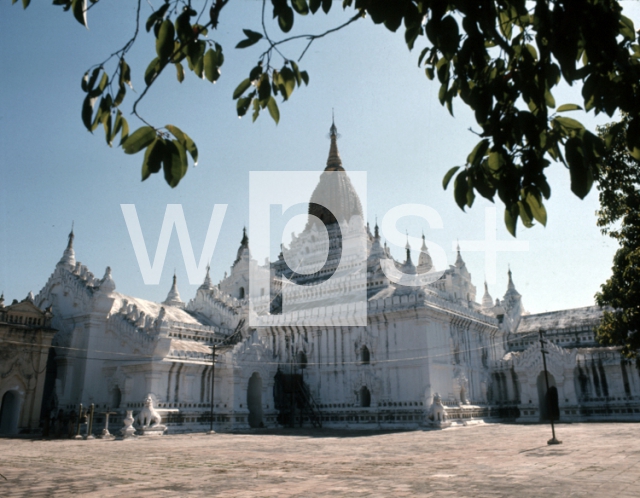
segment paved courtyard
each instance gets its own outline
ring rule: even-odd
[[[0,497],[86,496],[157,497],[170,496],[280,497],[299,496],[381,496],[386,497],[419,496],[524,497],[573,496],[640,497],[640,424],[595,423],[558,425],[557,434],[563,445],[547,446],[550,428],[543,425],[485,425],[447,429],[442,431],[374,432],[303,430],[266,431],[243,434],[179,435],[123,441],[101,441],[0,439],[0,471],[7,479],[0,478]]]

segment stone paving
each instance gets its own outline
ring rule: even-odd
[[[589,424],[559,424],[557,434],[564,444],[549,447],[550,428],[544,425],[512,425],[490,424],[434,431],[376,432],[295,429],[234,434],[197,434],[142,438],[124,441],[102,441],[0,439],[0,474],[0,497],[91,496],[153,497],[210,496],[241,497],[377,496],[386,497],[422,496],[517,497],[640,497],[640,425],[630,423]]]

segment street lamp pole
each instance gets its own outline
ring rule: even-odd
[[[216,349],[216,345],[214,344],[211,346],[212,350],[212,371],[211,388],[210,411],[210,427],[209,434],[216,434],[213,428],[214,412],[214,396],[215,374],[215,367]]]
[[[544,349],[545,343],[543,336],[544,332],[541,328],[539,331],[540,336],[541,350],[543,360],[543,364],[545,375],[546,391],[545,398],[545,402],[547,409],[547,413],[549,417],[550,422],[552,431],[552,439],[548,440],[548,445],[562,444],[562,441],[558,440],[555,435],[555,430],[553,420],[553,415],[550,408],[549,384],[547,367],[546,362],[546,355],[547,351]]]

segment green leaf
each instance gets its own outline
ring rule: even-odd
[[[124,98],[126,94],[126,87],[123,85],[121,85],[115,98],[114,102],[114,106],[116,107],[120,105],[124,99]]]
[[[533,225],[532,216],[528,212],[528,206],[521,201],[518,201],[519,215],[523,223],[526,228],[531,228]]]
[[[186,46],[187,58],[189,67],[198,77],[202,77],[202,73],[203,67],[202,58],[204,55],[206,48],[206,43],[201,40],[193,42]]]
[[[302,80],[304,81],[305,85],[308,85],[309,81],[309,77],[307,71],[301,71],[300,74]]]
[[[121,130],[121,135],[120,146],[121,146],[128,136],[129,132],[129,128],[127,120],[123,117],[122,119]]]
[[[252,121],[255,122],[259,115],[260,111],[260,104],[258,100],[259,99],[253,99],[253,101],[252,103],[254,111],[252,117]]]
[[[281,11],[278,17],[278,23],[281,30],[286,33],[290,31],[293,25],[294,21],[294,15],[293,10],[289,7],[285,5],[285,7]]]
[[[472,175],[467,175],[467,185],[468,187],[466,197],[466,205],[471,208],[475,199],[475,194],[473,186],[473,180],[471,176]]]
[[[249,47],[255,44],[260,40],[258,39],[251,39],[247,38],[247,39],[242,40],[234,47],[237,49],[241,49]]]
[[[292,5],[296,12],[301,15],[307,15],[309,11],[309,8],[307,4],[306,0],[291,0]]]
[[[467,158],[467,162],[472,166],[477,166],[482,160],[488,148],[489,144],[489,139],[482,139],[475,147],[472,151]]]
[[[557,117],[553,119],[564,127],[574,130],[583,130],[584,126],[578,121],[574,119],[566,117]]]
[[[259,81],[258,88],[258,97],[263,105],[263,109],[266,104],[268,100],[271,95],[271,83],[269,79],[269,75],[264,72]]]
[[[200,57],[195,63],[194,66],[193,71],[198,77],[203,78],[204,78],[204,57]]]
[[[262,74],[263,70],[262,69],[262,64],[260,63],[254,67],[250,72],[250,73],[249,77],[250,81],[254,81],[258,79]]]
[[[495,172],[500,170],[505,163],[504,157],[503,157],[502,153],[498,152],[490,152],[488,159],[487,164],[490,169]]]
[[[233,99],[235,100],[239,98],[251,85],[251,81],[250,78],[247,78],[241,82],[236,88],[233,93]]]
[[[634,25],[632,20],[623,15],[620,15],[620,34],[621,34],[630,41],[635,41],[636,35]]]
[[[89,89],[88,94],[91,97],[97,97],[101,95],[108,84],[109,80],[107,73],[103,72],[99,83],[96,87],[94,85],[98,75],[104,69],[100,67],[95,70],[92,76],[87,85]]]
[[[126,154],[134,154],[146,147],[154,141],[157,135],[155,129],[149,126],[143,126],[130,135],[123,141],[122,146],[123,149]]]
[[[250,105],[253,98],[256,94],[256,91],[254,90],[246,97],[238,99],[236,107],[237,107],[237,113],[240,118],[245,115]]]
[[[22,0],[23,8],[24,9],[26,9],[29,5],[30,4],[30,0]],[[14,1],[13,3],[15,3],[15,0]]]
[[[86,16],[86,0],[72,0],[71,9],[76,20],[88,29],[87,21]]]
[[[467,180],[467,176],[468,174],[466,170],[464,170],[458,174],[454,182],[454,198],[459,207],[464,211],[466,206],[468,202],[468,190],[469,188]]]
[[[276,123],[277,124],[278,124],[280,116],[278,107],[275,99],[272,95],[267,103],[267,107],[271,116]]]
[[[279,85],[279,89],[283,96],[284,100],[287,100],[292,93],[295,87],[295,75],[293,71],[289,68],[285,66],[281,70],[279,74],[281,78],[284,83]]]
[[[447,172],[442,181],[443,189],[446,190],[451,179],[455,173],[460,167],[461,166],[457,166],[453,167]]]
[[[545,88],[545,91],[544,96],[546,105],[551,108],[555,108],[556,105],[555,100],[552,94],[549,89],[550,88]]]
[[[181,42],[186,43],[192,38],[194,34],[194,30],[190,22],[191,14],[190,9],[185,9],[176,19],[174,25],[175,30],[175,34],[177,34],[177,37]]]
[[[92,123],[93,111],[95,103],[99,97],[92,97],[91,95],[87,95],[84,100],[83,103],[81,115],[83,123],[88,131],[92,132]]]
[[[156,43],[156,51],[159,59],[163,61],[169,58],[172,54],[174,50],[174,41],[175,31],[173,23],[169,20],[164,20],[160,26]]]
[[[505,208],[504,217],[505,225],[511,235],[515,237],[516,235],[516,228],[519,211],[518,205],[516,204],[516,210],[514,214],[509,208]]]
[[[105,138],[107,143],[111,148],[113,136],[112,135],[112,117],[111,113],[108,113],[106,118],[107,119],[103,120],[103,124],[105,131]]]
[[[528,192],[525,199],[527,203],[534,218],[544,226],[546,226],[547,220],[547,213],[542,201],[539,195],[535,195],[530,192]]]
[[[263,36],[262,34],[248,29],[243,29],[244,34],[248,37],[246,39],[239,42],[236,46],[236,48],[240,49],[248,47],[253,45],[259,41]]]
[[[197,166],[198,158],[198,151],[196,145],[190,137],[185,133],[177,127],[173,125],[166,125],[165,128],[171,132],[174,136],[183,146],[188,151],[192,158],[194,162],[194,166]]]
[[[165,141],[165,149],[163,155],[163,169],[166,182],[173,188],[179,183],[186,173],[188,166],[185,148],[177,140]]]
[[[162,167],[162,163],[165,153],[165,141],[161,138],[156,136],[155,140],[147,147],[143,161],[142,168],[142,181],[146,180],[151,174],[158,173]]]
[[[426,68],[425,69],[425,73],[427,77],[429,80],[433,80],[434,78],[434,71],[433,67],[428,67]]]
[[[148,33],[155,23],[163,18],[166,12],[170,5],[169,3],[164,3],[163,5],[150,15],[146,23],[145,28]]]
[[[559,112],[564,112],[576,110],[584,110],[579,105],[573,104],[564,104],[559,107],[558,107],[556,111]]]
[[[181,83],[183,82],[184,78],[184,69],[181,63],[177,62],[175,63],[177,74],[177,80]]]
[[[112,134],[112,138],[113,138],[120,132],[122,128],[123,120],[124,119],[120,110],[118,110],[116,114],[116,118],[114,122]]]
[[[131,73],[129,65],[126,62],[124,58],[121,58],[119,63],[120,69],[120,84],[127,84],[131,88],[133,88],[131,82]]]
[[[321,0],[309,0],[309,8],[313,15],[314,15],[319,8],[321,4]]]
[[[90,77],[88,77],[89,70],[86,72],[83,78],[82,85],[82,89],[86,92],[90,92],[92,91],[97,80],[99,74],[103,67],[96,67],[92,72]]]
[[[156,56],[150,63],[145,71],[144,78],[145,83],[148,87],[152,83],[159,73],[163,65]]]
[[[217,54],[213,49],[209,49],[205,54],[204,59],[204,73],[205,77],[208,81],[212,82],[216,81],[219,77],[220,73],[217,64]]]
[[[507,40],[511,40],[512,34],[513,20],[510,12],[506,10],[500,10],[499,15],[500,22],[499,20],[500,29],[503,34]]]
[[[584,155],[583,142],[579,138],[573,137],[566,141],[565,146],[565,153],[566,161],[569,167],[571,180],[571,189],[578,197],[582,199],[587,195],[590,190],[594,180],[592,172],[585,161]]]
[[[332,5],[332,0],[322,0],[322,9],[326,15],[330,10]]]
[[[301,74],[298,65],[293,61],[289,61],[293,70],[295,77],[297,85],[300,86],[302,81]]]

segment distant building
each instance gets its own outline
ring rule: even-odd
[[[309,202],[308,223],[275,260],[262,266],[252,258],[248,236],[244,233],[229,275],[215,286],[208,274],[190,302],[182,301],[175,276],[167,299],[161,304],[118,293],[109,267],[101,280],[75,259],[72,232],[61,260],[34,302],[41,307],[53,307],[55,328],[55,397],[60,408],[68,411],[81,403],[122,412],[141,408],[148,394],[172,432],[206,430],[213,404],[215,428],[224,430],[303,423],[337,427],[415,427],[443,420],[464,424],[483,419],[542,420],[552,413],[561,420],[640,419],[640,380],[638,368],[621,359],[618,349],[598,347],[592,331],[600,318],[600,309],[593,308],[527,315],[510,270],[508,287],[502,299],[493,300],[486,285],[480,302],[460,251],[450,268],[435,269],[424,238],[417,265],[413,263],[408,243],[405,261],[394,260],[375,225],[373,234],[365,223],[359,197],[342,165],[337,146],[337,130],[332,125],[330,151],[326,167]],[[550,385],[558,402],[549,408],[538,331],[546,330]],[[347,248],[362,248],[364,257],[349,259]],[[251,289],[251,274],[261,275],[259,289]],[[214,372],[211,365],[212,346],[219,352]],[[365,326],[353,319],[359,311],[364,312]],[[335,206],[327,211],[322,198],[330,198]],[[288,308],[296,322],[285,321]],[[330,277],[333,286],[319,286]],[[265,325],[255,325],[258,314]],[[328,240],[318,237],[326,229]]]
[[[51,326],[52,314],[50,308],[43,311],[33,303],[31,292],[28,297],[21,302],[15,301],[9,306],[4,306],[4,295],[0,297],[0,434],[15,434],[19,432],[30,432],[38,430],[42,416],[49,416],[48,406],[41,406],[45,389],[45,376],[48,356],[52,340],[56,332]]]

